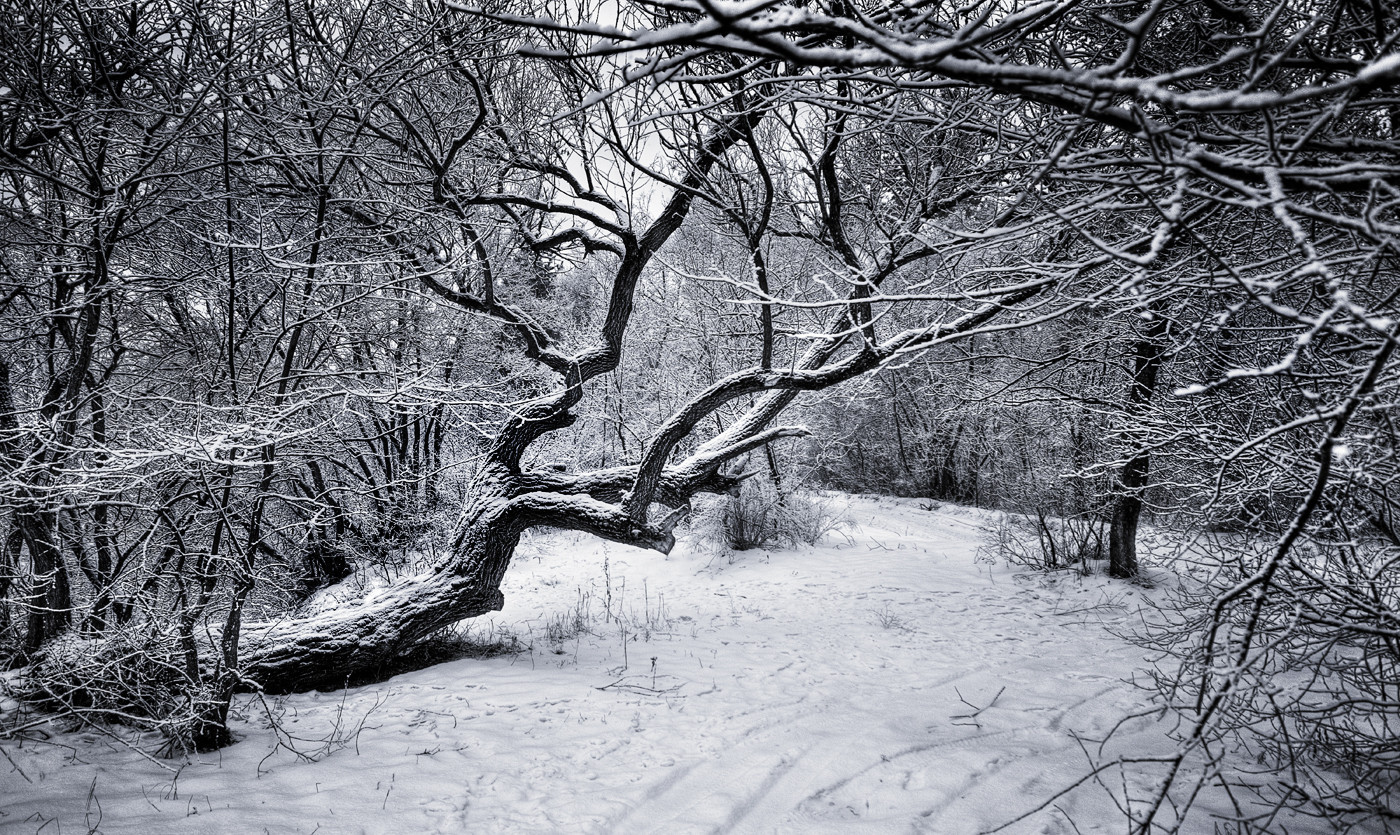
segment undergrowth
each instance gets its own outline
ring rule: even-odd
[[[1011,567],[1039,571],[1073,569],[1087,576],[1092,570],[1091,563],[1108,559],[1108,522],[1094,514],[1074,515],[1062,518],[1050,515],[1043,509],[1038,509],[1032,514],[1001,513],[990,528],[991,542],[978,547],[977,558],[985,562],[1003,561]]]
[[[737,493],[697,500],[690,524],[691,530],[700,541],[730,552],[777,547],[795,548],[814,545],[831,533],[848,527],[850,523],[831,500],[809,492],[775,485],[771,480],[751,479],[744,482]]]

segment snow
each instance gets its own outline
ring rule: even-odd
[[[854,497],[848,511],[856,526],[809,550],[718,555],[686,540],[668,558],[561,532],[527,538],[508,576],[503,612],[474,622],[477,631],[516,635],[534,647],[529,653],[452,661],[360,688],[271,699],[283,736],[273,731],[258,701],[240,701],[236,746],[184,763],[153,760],[90,731],[0,747],[0,831],[198,832],[889,832],[972,833],[995,827],[1036,806],[1085,773],[1086,753],[1127,715],[1149,707],[1147,694],[1129,682],[1146,668],[1142,650],[1105,628],[1132,618],[1145,589],[1096,577],[1029,575],[974,559],[989,514],[960,508],[925,509],[916,501]],[[1006,832],[1122,832],[1125,824],[1105,789],[1089,785]],[[1107,753],[1167,754],[1166,724],[1143,717],[1120,727]],[[1129,777],[1128,790],[1140,797],[1150,787]],[[1211,832],[1204,816],[1182,831]],[[590,631],[569,634],[576,619]]]

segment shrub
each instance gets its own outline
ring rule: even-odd
[[[780,487],[767,480],[751,479],[745,481],[736,493],[699,506],[692,517],[691,528],[702,538],[734,552],[767,547],[796,547],[815,544],[828,534],[848,524],[828,500],[808,493]]]
[[[1182,762],[1210,761],[1214,751],[1243,748],[1256,756],[1261,771],[1280,775],[1277,781],[1216,774],[1208,767],[1184,770],[1158,791],[1173,801],[1193,796],[1202,783],[1223,782],[1251,799],[1235,822],[1264,832],[1282,808],[1323,821],[1320,832],[1400,832],[1400,686],[1400,546],[1310,538],[1280,561],[1275,544],[1263,538],[1208,536],[1188,545],[1178,557],[1184,576],[1175,592],[1161,603],[1152,625],[1133,637],[1166,661],[1153,683],[1161,699],[1185,719],[1177,735]]]
[[[71,631],[45,644],[24,680],[35,700],[58,708],[102,715],[114,719],[157,718],[167,716],[183,699],[181,695],[189,683],[174,636],[155,630],[133,628],[116,630],[101,638],[85,638]]]
[[[205,685],[188,674],[176,631],[150,622],[114,628],[101,638],[84,637],[72,630],[46,643],[22,676],[15,681],[16,697],[86,724],[130,726],[145,731],[158,731],[165,739],[164,751],[171,754],[199,748],[198,736],[205,727],[201,712],[210,696]]]
[[[980,556],[1003,559],[1011,566],[1043,571],[1076,567],[1083,573],[1089,573],[1089,561],[1107,559],[1108,522],[1094,513],[1059,518],[1048,515],[1044,509],[1037,509],[1033,515],[1003,513],[992,531],[993,541],[979,549]]]

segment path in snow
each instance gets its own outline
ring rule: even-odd
[[[339,721],[342,734],[363,722],[363,731],[314,763],[277,746],[259,709],[246,705],[238,744],[172,774],[89,733],[56,737],[53,744],[0,747],[14,764],[0,762],[0,830],[82,833],[99,820],[103,832],[887,832],[972,833],[1003,823],[1081,775],[1087,762],[1075,737],[1097,739],[1146,700],[1127,680],[1143,669],[1142,651],[1107,633],[1094,615],[1125,618],[1139,590],[1097,579],[1023,577],[973,560],[985,515],[957,508],[930,512],[909,501],[855,499],[849,512],[858,527],[820,547],[797,552],[739,554],[732,563],[682,545],[669,558],[560,533],[530,539],[512,567],[496,627],[530,637],[532,654],[452,662],[344,692],[302,694],[281,700],[282,726],[313,754]],[[1122,832],[1124,827],[1105,791],[1090,787],[1009,832]],[[592,629],[555,647],[546,640],[546,620],[577,605],[586,594]],[[1168,749],[1161,727],[1139,719],[1114,738],[1137,754]],[[615,612],[627,613],[622,623],[606,617],[605,558]]]

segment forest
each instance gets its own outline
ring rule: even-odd
[[[1114,760],[1153,774],[1142,800],[1121,810],[1130,833],[1187,832],[1194,799],[1210,785],[1254,796],[1215,831],[1281,832],[1284,812],[1331,832],[1400,832],[1400,357],[1400,9],[1382,0],[742,0],[13,0],[0,15],[0,667],[0,737],[21,739],[37,716],[59,716],[78,727],[139,729],[155,757],[188,757],[229,747],[240,698],[342,688],[507,605],[502,589],[523,540],[554,531],[666,555],[715,516],[731,548],[816,542],[829,526],[817,497],[837,491],[999,511],[993,555],[1044,577],[1074,571],[1129,590],[1178,578],[1139,643],[1159,660],[1150,688],[1176,727],[1170,752]],[[1263,790],[1222,765],[1241,749],[1282,782]],[[1064,782],[1099,780],[1106,765],[1090,763]]]

